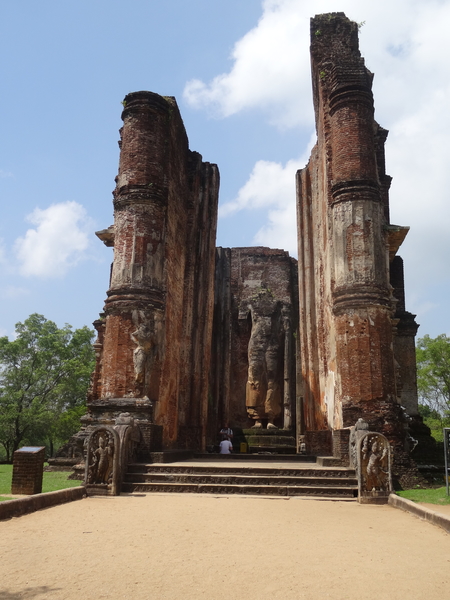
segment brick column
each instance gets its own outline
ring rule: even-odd
[[[328,13],[311,19],[311,57],[314,102],[318,140],[308,165],[298,176],[300,327],[306,429],[340,429],[353,425],[360,416],[375,430],[401,437],[393,351],[393,316],[395,304],[389,280],[389,217],[388,194],[390,179],[384,172],[384,144],[387,134],[374,120],[372,75],[365,66],[358,47],[358,26],[342,13]]]
[[[147,92],[136,92],[125,97],[123,116],[124,123],[121,133],[121,154],[116,188],[114,192],[114,260],[110,284],[105,305],[106,327],[103,346],[102,397],[158,397],[159,376],[152,367],[153,379],[148,367],[157,344],[162,342],[158,337],[162,320],[165,285],[164,254],[164,243],[168,183],[165,174],[168,147],[170,103],[158,95]],[[137,382],[136,367],[138,346],[142,351],[141,362],[142,374]],[[147,336],[147,342],[137,343],[140,334],[132,335],[140,328],[144,328],[143,337]]]

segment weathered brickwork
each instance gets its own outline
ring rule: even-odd
[[[343,461],[343,464],[348,464],[349,460],[350,429],[346,428],[348,429],[333,430],[332,434],[332,438],[333,456],[334,457]]]
[[[14,452],[13,461],[13,468],[11,494],[17,494],[30,495],[42,493],[43,468],[45,457],[45,447],[33,447],[27,448],[25,447]]]
[[[205,444],[205,427],[198,427],[206,410],[208,399],[208,380],[213,307],[214,258],[219,178],[217,166],[202,162],[200,154],[189,151],[187,137],[175,100],[147,92],[138,92],[127,95],[124,102],[120,163],[114,194],[114,225],[98,235],[106,244],[114,246],[114,260],[103,318],[95,324],[99,335],[96,343],[97,363],[88,407],[95,420],[102,422],[104,412],[103,403],[114,404],[114,399],[130,398],[129,410],[133,411],[131,399],[149,399],[153,404],[154,422],[162,427],[164,447],[178,446],[180,428],[194,428],[197,448]]]
[[[313,455],[331,456],[333,451],[332,431],[328,429],[324,430],[318,431],[306,431],[304,437],[306,448],[306,453]]]
[[[202,449],[216,442],[220,427],[227,421],[235,431],[235,442],[249,426],[259,430],[282,428],[302,452],[331,456],[344,464],[347,459],[349,429],[361,417],[371,430],[384,434],[395,448],[394,459],[398,473],[408,476],[413,472],[408,454],[406,422],[401,408],[402,404],[418,426],[414,339],[417,329],[413,315],[405,310],[403,264],[397,252],[409,228],[390,224],[389,193],[391,178],[385,171],[384,146],[388,132],[375,122],[372,92],[372,75],[366,68],[358,48],[358,26],[339,12],[315,17],[311,22],[312,77],[317,140],[307,167],[297,173],[298,263],[283,250],[264,248],[215,248],[219,178],[218,169],[190,149],[175,99],[143,91],[129,94],[124,101],[120,164],[114,192],[114,225],[96,234],[115,251],[105,309],[94,325],[99,335],[94,346],[97,359],[81,433],[60,456],[80,458],[84,438],[96,426],[113,426],[121,412],[130,412],[141,432],[135,451],[140,459],[163,449]],[[268,438],[270,431],[255,432]]]
[[[408,229],[390,225],[388,192],[391,178],[385,173],[384,148],[387,132],[375,122],[371,85],[373,76],[366,68],[358,48],[358,27],[340,12],[317,16],[311,20],[311,49],[314,104],[318,139],[307,167],[297,174],[299,263],[300,327],[300,349],[302,368],[304,418],[306,430],[339,429],[353,425],[360,416],[367,421],[371,429],[384,433],[400,445],[405,436],[400,404],[403,400],[401,385],[416,407],[413,348],[415,329],[414,316],[401,310],[396,314],[396,301],[390,282],[390,264]],[[399,287],[403,286],[403,275]]]
[[[394,351],[396,363],[396,376],[397,386],[400,393],[402,406],[406,407],[405,408],[408,415],[416,417],[418,413],[417,379],[416,370],[415,337],[417,332],[418,326],[415,320],[415,315],[405,310],[404,274],[403,269],[403,259],[399,256],[395,256],[391,263],[390,274],[390,281],[393,288],[393,294],[397,301],[395,314],[396,326],[396,334],[394,338]]]

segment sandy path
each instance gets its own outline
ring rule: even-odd
[[[163,494],[159,495],[125,495],[113,498],[89,498],[0,523],[0,600],[33,599],[69,600],[130,599],[221,599],[369,600],[440,599],[450,597],[450,536],[440,529],[392,507],[362,506],[354,503],[275,498]]]

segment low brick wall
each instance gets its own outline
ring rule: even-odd
[[[341,460],[343,465],[349,465],[349,451],[350,429],[345,429],[335,430],[332,432],[332,436],[333,456],[337,459]]]
[[[332,430],[321,430],[319,431],[306,431],[305,434],[306,453],[311,455],[320,456],[332,456],[333,452],[332,435]]]
[[[14,517],[18,517],[22,515],[34,512],[38,510],[84,498],[87,494],[84,485],[79,487],[69,488],[53,492],[49,492],[11,500],[0,502],[0,520],[8,519]]]

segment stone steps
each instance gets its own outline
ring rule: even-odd
[[[121,490],[125,493],[153,493],[157,492],[162,493],[198,493],[221,494],[261,495],[268,496],[306,496],[320,498],[339,499],[337,498],[355,499],[354,487],[332,486],[326,486],[322,487],[316,486],[289,486],[267,485],[242,485],[208,484],[170,483],[124,483]]]
[[[260,451],[259,453],[240,453],[234,452],[228,455],[222,455],[217,452],[213,453],[194,453],[193,458],[206,463],[211,462],[216,462],[219,460],[222,462],[265,462],[287,462],[302,463],[307,462],[312,463],[316,463],[316,456],[310,455],[286,453],[280,453]],[[152,459],[152,462],[164,462],[162,461],[157,461]],[[170,462],[166,460],[165,462]]]
[[[357,482],[354,470],[346,468],[318,468],[304,467],[292,468],[288,466],[268,467],[202,465],[160,465],[132,463],[129,467],[122,486],[122,491],[126,493],[138,492],[143,493],[184,493],[237,494],[279,496],[304,496],[322,498],[339,498],[354,499],[357,494]]]
[[[355,478],[355,470],[347,468],[314,468],[308,467],[292,468],[288,466],[276,467],[222,466],[210,465],[199,466],[197,465],[171,465],[169,464],[159,465],[140,463],[132,463],[128,466],[127,477],[136,474],[146,474],[151,475],[162,474],[169,475],[180,474],[203,475],[244,475],[246,476],[253,475],[261,477],[267,476],[302,477],[318,478],[317,477],[337,478],[337,479],[350,477]]]
[[[233,485],[246,486],[250,485],[267,486],[306,486],[310,487],[314,486],[327,487],[332,486],[336,487],[348,486],[356,486],[356,480],[353,478],[348,478],[336,480],[336,478],[318,477],[313,478],[307,477],[285,477],[269,476],[263,477],[254,475],[250,476],[230,475],[216,476],[218,475],[209,475],[163,474],[155,475],[133,474],[125,477],[125,482],[135,485],[148,484],[168,483],[172,484],[176,483],[196,485],[210,484],[215,485]]]

